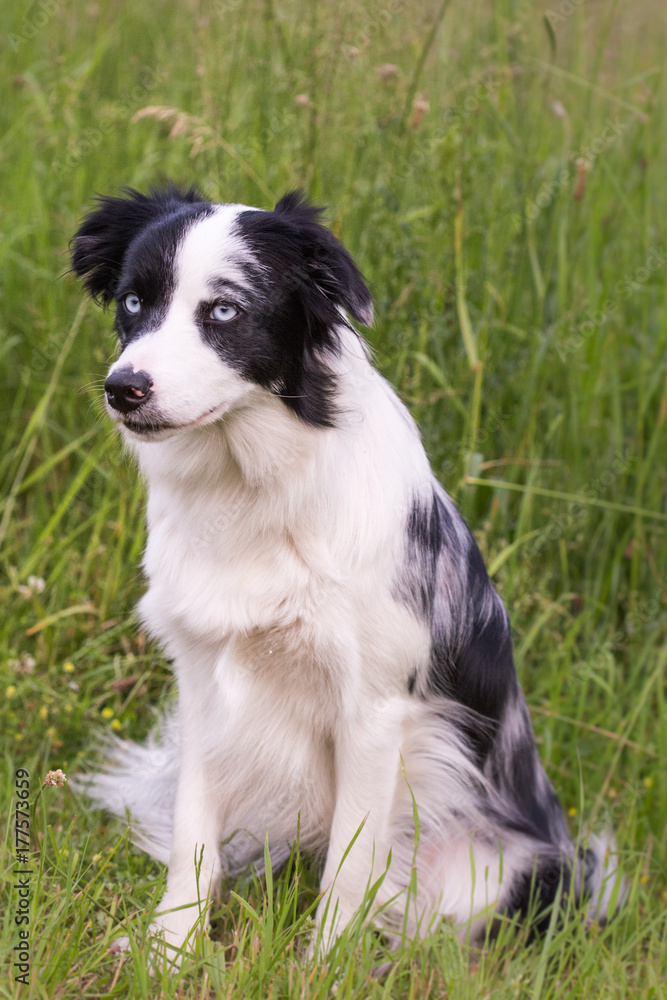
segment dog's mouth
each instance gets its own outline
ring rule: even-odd
[[[225,410],[227,404],[221,403],[201,414],[193,420],[182,423],[176,423],[155,419],[134,419],[129,415],[122,416],[121,421],[122,425],[134,435],[144,440],[156,440],[182,430],[194,429],[205,424],[214,422]]]

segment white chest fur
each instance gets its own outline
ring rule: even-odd
[[[377,425],[367,419],[351,420],[347,431],[304,428],[277,400],[275,413],[258,412],[256,425],[247,410],[236,424],[208,427],[195,437],[139,446],[139,459],[149,485],[148,521],[149,535],[144,564],[150,586],[139,607],[144,622],[177,661],[179,650],[194,643],[206,648],[213,671],[230,670],[230,659],[243,673],[280,676],[280,683],[321,688],[324,697],[363,686],[405,686],[405,679],[415,667],[415,650],[427,657],[428,637],[423,626],[392,595],[392,583],[403,542],[401,529],[410,498],[389,453],[369,472],[368,455],[377,455],[377,436],[387,441],[386,421],[394,423],[393,443],[399,452],[404,435],[415,433],[391,400]],[[380,383],[374,390],[385,397]]]

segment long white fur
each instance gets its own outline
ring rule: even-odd
[[[192,317],[212,278],[249,281],[240,265],[249,252],[230,231],[240,206],[222,206],[190,229],[176,255],[176,290],[161,328],[130,343],[113,367],[148,371],[164,418],[185,427],[147,441],[122,430],[148,486],[148,541],[143,564],[149,587],[139,606],[141,618],[172,659],[178,685],[178,708],[161,739],[142,748],[119,743],[115,771],[89,778],[86,791],[120,814],[129,807],[140,843],[169,865],[167,889],[154,929],[177,949],[187,939],[222,876],[260,856],[267,831],[274,862],[286,856],[299,828],[302,846],[327,852],[321,888],[328,890],[318,912],[324,942],[336,936],[361,904],[366,885],[392,862],[378,897],[387,926],[401,926],[414,852],[413,795],[423,832],[416,858],[418,891],[408,918],[410,931],[439,914],[451,918],[464,933],[475,919],[506,901],[514,874],[529,867],[534,845],[518,834],[501,842],[487,815],[475,811],[471,788],[483,789],[490,802],[497,794],[474,764],[454,725],[442,720],[457,707],[438,697],[425,701],[408,696],[406,678],[429,662],[429,630],[394,592],[395,570],[402,557],[407,512],[415,497],[432,489],[432,474],[413,419],[373,366],[358,336],[341,320],[341,354],[331,361],[338,379],[340,405],[336,428],[312,428],[297,418],[275,395],[236,374],[203,340]],[[341,868],[341,859],[356,833],[357,838]]]

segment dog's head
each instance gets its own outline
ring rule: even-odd
[[[129,189],[123,197],[101,197],[72,240],[72,267],[95,299],[107,305],[114,301],[121,355],[111,367],[105,384],[108,412],[141,440],[156,440],[178,431],[209,424],[267,392],[280,397],[285,405],[310,425],[329,426],[333,421],[335,384],[328,360],[338,347],[338,330],[347,323],[344,313],[367,325],[372,319],[371,297],[356,266],[342,244],[318,221],[321,212],[296,192],[285,195],[271,211],[208,202],[194,189],[183,191],[172,186],[144,195]]]

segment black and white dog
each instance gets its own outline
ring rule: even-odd
[[[325,856],[318,926],[326,949],[356,913],[368,884],[388,868],[375,901],[383,926],[416,932],[444,915],[472,939],[483,930],[489,913],[526,913],[533,897],[544,914],[562,887],[585,902],[588,913],[604,920],[616,877],[600,840],[578,849],[570,839],[561,807],[538,759],[529,716],[516,676],[508,618],[466,523],[431,471],[416,425],[391,388],[372,366],[365,343],[350,321],[372,322],[371,297],[350,255],[319,219],[320,212],[295,192],[284,196],[272,211],[207,202],[196,190],[167,189],[100,198],[73,240],[73,269],[95,299],[115,304],[120,353],[105,382],[107,406],[139,463],[148,488],[147,592],[140,603],[140,617],[174,662],[179,706],[145,747],[118,741],[114,767],[84,780],[88,795],[122,817],[129,809],[139,844],[168,866],[167,890],[153,931],[178,949],[208,913],[210,897],[222,877],[262,860],[267,830],[273,864],[283,863],[299,830],[301,846]],[[414,867],[418,882],[405,909]],[[417,849],[413,799],[420,823]]]

